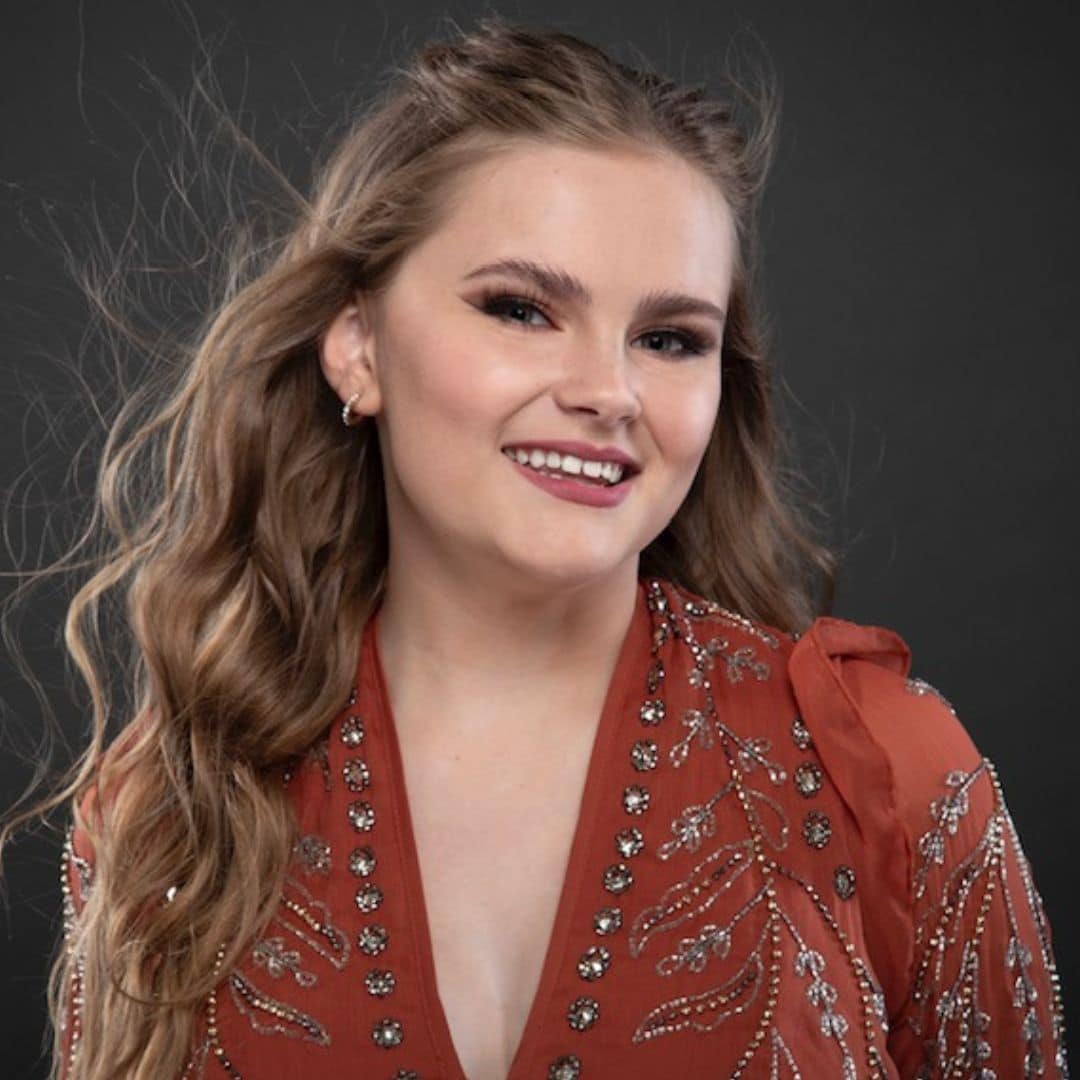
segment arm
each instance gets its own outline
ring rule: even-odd
[[[924,1077],[1067,1077],[1060,986],[1052,952],[1050,929],[994,767],[984,758],[974,768],[950,770],[942,777],[941,794],[926,808],[923,832],[913,839],[912,903],[915,948],[907,999],[890,1040],[890,1051],[905,1075]]]
[[[797,698],[831,777],[860,825],[874,886],[866,912],[867,943],[885,994],[889,1021],[888,1053],[904,1080],[942,1080],[947,1077],[1010,1080],[1031,1076],[1067,1078],[1060,986],[1052,952],[1050,928],[994,769],[977,749],[950,704],[924,680],[909,677],[910,653],[904,640],[892,631],[823,616],[814,622],[794,649],[789,665]]]

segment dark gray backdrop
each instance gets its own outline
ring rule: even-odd
[[[610,48],[630,41],[670,74],[697,80],[718,63],[731,31],[747,22],[767,46],[785,86],[781,146],[765,207],[766,284],[787,404],[801,456],[825,492],[836,542],[846,553],[835,614],[898,629],[914,650],[914,672],[944,690],[985,755],[995,760],[1051,920],[1068,1010],[1077,1015],[1076,856],[1068,854],[1074,822],[1077,740],[1073,727],[1077,442],[1074,426],[1080,286],[1075,257],[1078,209],[1078,8],[1066,3],[837,4],[590,3],[586,10],[564,1],[497,8],[506,15],[555,23]],[[84,310],[41,226],[51,211],[71,222],[93,194],[121,230],[137,155],[166,112],[143,66],[181,93],[195,51],[186,16],[163,2],[28,0],[6,9],[0,43],[0,305],[0,492],[17,500],[6,512],[8,534],[30,563],[43,516],[55,501],[80,433],[72,386],[54,372],[49,356],[78,348]],[[435,30],[444,13],[468,26],[481,6],[322,0],[302,4],[194,1],[192,12],[204,36],[227,30],[218,65],[230,99],[248,118],[298,181],[304,177],[303,149],[342,93],[363,85]],[[55,841],[30,837],[13,848],[6,865],[10,911],[0,914],[4,1075],[40,1076],[44,973],[59,914]],[[22,624],[21,639],[71,731],[83,723],[61,686],[59,594],[46,589]],[[32,698],[8,665],[0,691],[6,724],[32,710]],[[6,805],[31,774],[10,752],[0,763],[0,806]],[[144,156],[139,172],[145,196],[160,180],[160,166]]]

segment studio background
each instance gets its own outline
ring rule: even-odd
[[[718,70],[730,34],[747,25],[764,43],[783,84],[780,144],[762,214],[765,286],[781,402],[801,461],[822,494],[832,519],[830,541],[844,554],[834,615],[898,630],[913,650],[913,670],[948,696],[977,745],[996,765],[1052,925],[1069,1030],[1075,1030],[1080,986],[1076,856],[1067,854],[1076,822],[1077,737],[1073,717],[1078,467],[1076,415],[1080,281],[1075,258],[1078,218],[1080,9],[1066,3],[937,4],[591,3],[584,9],[566,1],[495,7],[503,15],[560,26],[632,60],[628,42],[669,75],[695,82]],[[322,124],[338,120],[342,96],[376,86],[384,71],[453,19],[465,29],[487,6],[318,0],[304,4],[195,0],[187,8],[161,2],[25,0],[6,8],[0,45],[0,495],[5,501],[3,571],[35,565],[46,519],[61,530],[93,475],[93,463],[72,456],[91,421],[78,387],[52,357],[78,355],[87,311],[48,229],[87,220],[92,199],[114,241],[125,227],[135,193],[151,207],[167,164],[147,151],[169,118],[155,79],[182,96],[197,49],[192,26],[217,45],[216,73],[239,118],[300,185]],[[5,859],[7,909],[0,909],[0,1021],[5,1077],[42,1077],[45,970],[59,930],[58,840],[45,834],[21,839]],[[87,721],[64,687],[61,588],[47,585],[20,621],[20,642],[73,740]],[[35,700],[9,657],[2,658],[0,697],[5,736],[0,764],[0,807],[9,806],[33,773],[14,753],[33,729]]]

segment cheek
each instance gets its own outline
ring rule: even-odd
[[[456,332],[452,325],[444,324],[441,333],[422,332],[400,333],[387,346],[383,380],[386,387],[386,407],[395,445],[423,442],[429,452],[434,450],[427,468],[442,472],[453,471],[453,460],[472,468],[470,441],[478,451],[495,443],[505,419],[521,401],[522,377],[505,358],[491,354],[491,348],[477,347],[474,336]],[[454,447],[453,455],[445,452]]]
[[[706,448],[714,426],[720,398],[720,379],[716,376],[693,381],[692,385],[677,386],[657,398],[653,412],[652,428],[661,453],[672,466],[695,470]]]

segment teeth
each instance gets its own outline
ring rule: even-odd
[[[624,467],[619,463],[584,460],[571,454],[561,455],[556,452],[535,448],[530,451],[522,448],[514,448],[504,451],[507,455],[522,464],[538,470],[549,470],[575,476],[583,475],[589,479],[602,480],[611,485],[618,483],[623,478]]]

